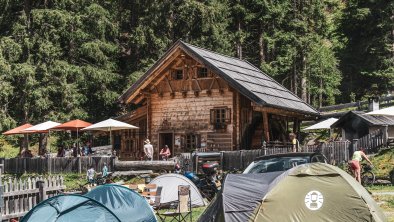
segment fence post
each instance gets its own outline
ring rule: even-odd
[[[386,147],[387,147],[388,137],[388,125],[384,125],[383,128],[382,132],[383,136],[382,134],[383,140],[383,146]]]
[[[263,141],[262,145],[263,155],[266,156],[267,154],[267,146],[265,141]]]
[[[238,169],[242,169],[243,167],[243,150],[238,151],[240,152],[240,156],[239,154],[240,158],[240,168]]]
[[[38,182],[37,180],[36,186],[38,187],[39,191],[39,202],[41,202],[47,199],[47,189],[46,182],[43,180],[39,180]]]
[[[352,151],[351,149],[350,155],[352,155],[357,149],[358,151],[358,139],[353,139],[352,146]]]
[[[82,173],[81,166],[81,157],[77,157],[78,159],[78,173],[81,174]]]
[[[224,151],[220,151],[220,165],[223,171],[224,171]]]

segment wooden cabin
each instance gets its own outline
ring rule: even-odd
[[[299,132],[300,121],[309,118],[314,118],[319,114],[316,110],[253,65],[246,61],[213,52],[178,40],[153,66],[120,97],[120,101],[135,110],[117,118],[141,128],[138,130],[120,131],[120,157],[127,159],[140,159],[143,155],[143,140],[149,138],[155,150],[155,158],[158,158],[159,149],[166,145],[170,147],[172,154],[189,152],[198,148],[203,150],[216,151],[261,148],[263,141],[267,144],[272,142],[281,143],[288,141],[288,132]]]
[[[394,138],[394,117],[390,116],[383,116],[363,115],[366,113],[362,111],[349,111],[331,126],[331,128],[337,128],[341,129],[342,140],[347,140],[351,141],[354,139],[359,139],[379,129],[386,131],[387,128],[387,133],[389,138]]]

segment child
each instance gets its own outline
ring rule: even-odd
[[[90,166],[90,167],[87,171],[87,177],[89,185],[94,185],[94,181],[95,171],[93,167],[94,166]]]
[[[108,168],[106,163],[104,161],[104,165],[102,170],[102,174],[103,178],[107,177],[108,175]]]

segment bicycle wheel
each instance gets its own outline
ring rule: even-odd
[[[361,178],[361,182],[363,186],[368,186],[373,185],[375,181],[375,177],[374,173],[373,173],[369,171],[362,173]]]

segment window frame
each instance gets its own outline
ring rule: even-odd
[[[171,76],[172,80],[183,80],[184,78],[184,70],[182,69],[174,69],[173,71],[172,69],[172,74]],[[179,78],[180,77],[182,78]]]
[[[216,129],[226,129],[227,125],[231,123],[231,109],[227,107],[216,107],[210,110],[210,123],[215,126],[213,127]]]
[[[209,76],[209,70],[205,67],[197,67],[197,78],[201,79],[202,78],[208,78]],[[202,74],[202,70],[206,70],[203,72]]]

